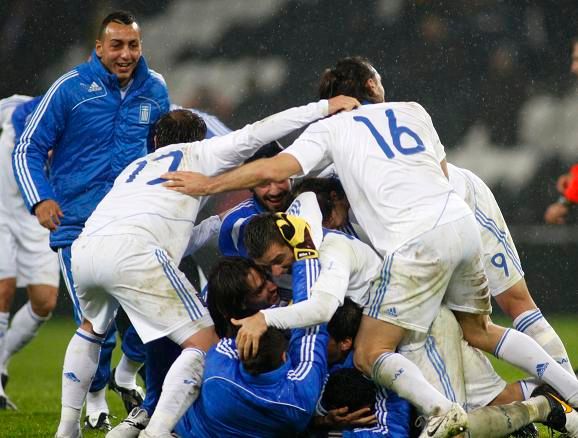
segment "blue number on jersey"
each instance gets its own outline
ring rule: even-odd
[[[506,259],[504,254],[502,253],[497,253],[491,258],[491,262],[495,267],[504,269],[504,270],[506,277],[509,277],[509,272]]]
[[[173,172],[177,169],[183,157],[183,153],[179,149],[160,156],[152,161],[158,161],[169,157],[173,159],[169,167],[168,172]],[[136,177],[144,168],[148,162],[144,159],[143,161],[137,162],[137,166],[133,172],[130,175],[125,182],[128,183],[132,182]],[[148,185],[152,185],[159,184],[167,180],[163,178],[157,178],[147,182]]]
[[[402,155],[412,155],[424,151],[425,147],[420,137],[413,131],[407,127],[397,125],[397,121],[394,112],[387,109],[385,113],[388,119],[390,133],[395,147]],[[383,137],[368,118],[363,116],[353,116],[354,120],[363,124],[367,127],[379,146],[388,158],[394,158],[395,154],[394,153]],[[407,148],[402,146],[401,141],[401,136],[404,134],[409,135],[416,143],[416,146]]]

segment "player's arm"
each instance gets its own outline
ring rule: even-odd
[[[67,115],[67,100],[63,86],[64,82],[57,81],[42,99],[30,117],[29,121],[15,147],[12,159],[14,174],[27,208],[36,215],[41,225],[52,230],[56,228],[60,222],[59,218],[63,216],[45,171],[49,151],[62,133]]]
[[[286,135],[316,120],[343,110],[351,110],[359,105],[358,100],[343,96],[338,96],[331,99],[284,111],[233,133],[215,139],[198,149],[199,158],[191,157],[206,166],[203,170],[203,174],[184,172],[172,172],[161,176],[169,181],[163,185],[169,188],[192,196],[207,195],[238,189],[248,188],[274,181],[281,181],[303,170],[300,162],[293,157],[282,154],[272,158],[259,160],[218,176],[210,176],[237,165],[250,156],[261,146]]]

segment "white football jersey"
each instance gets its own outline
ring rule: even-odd
[[[26,214],[29,214],[26,208],[15,179],[12,167],[12,153],[16,142],[14,129],[12,123],[12,116],[16,107],[32,99],[30,96],[15,95],[0,100],[0,128],[2,131],[0,138],[0,212],[4,212],[12,216],[16,209],[25,211]]]
[[[419,104],[411,102],[392,102],[362,106],[356,110],[336,115],[313,124],[288,148],[281,153],[290,153],[299,161],[304,174],[320,170],[333,162],[356,217],[377,251],[384,255],[432,228],[458,219],[472,213],[455,193],[441,170],[440,163],[445,157],[445,152],[428,114]]]
[[[188,243],[197,215],[206,197],[193,197],[162,187],[164,180],[159,177],[167,171],[191,171],[210,176],[219,174],[240,164],[262,146],[327,115],[328,111],[328,102],[323,100],[304,106],[290,109],[269,117],[232,133],[198,142],[172,145],[161,148],[155,152],[133,162],[118,176],[111,190],[99,204],[86,223],[82,236],[111,235],[138,235],[152,240],[167,251],[174,261],[180,261]]]

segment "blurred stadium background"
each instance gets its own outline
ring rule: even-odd
[[[570,39],[578,34],[578,5],[575,0],[472,0],[466,1],[390,0],[165,0],[145,1],[1,0],[0,5],[0,63],[2,67],[0,97],[18,93],[35,95],[43,93],[55,78],[89,56],[101,18],[113,9],[126,9],[135,13],[143,29],[144,52],[149,65],[166,77],[173,103],[214,113],[233,128],[293,105],[315,99],[318,74],[339,57],[355,54],[368,56],[382,74],[387,100],[414,100],[422,103],[431,114],[451,161],[476,172],[492,187],[515,237],[530,287],[543,310],[550,312],[577,312],[575,279],[578,256],[578,229],[573,218],[568,226],[548,227],[541,220],[546,206],[557,198],[554,180],[578,159],[578,109],[577,80],[569,73]],[[61,305],[68,305],[63,292]]]

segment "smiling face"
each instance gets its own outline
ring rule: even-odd
[[[288,206],[290,195],[290,184],[289,179],[279,182],[273,182],[256,187],[252,190],[260,203],[270,212],[277,212],[285,210]]]
[[[250,268],[247,277],[247,284],[250,290],[250,291],[246,297],[247,306],[255,310],[266,309],[279,304],[280,298],[277,285],[272,281],[269,276],[264,275],[255,269]]]
[[[290,273],[292,264],[294,261],[294,254],[292,250],[289,246],[277,243],[278,242],[272,242],[263,255],[263,256],[255,260],[257,264],[262,266],[269,270],[274,277],[278,277],[284,274]]]
[[[119,81],[119,85],[123,87],[127,85],[131,78],[139,60],[142,54],[142,50],[140,30],[136,22],[128,25],[115,22],[110,22],[106,27],[100,39],[96,41],[95,51],[97,55],[109,72],[116,75]]]

